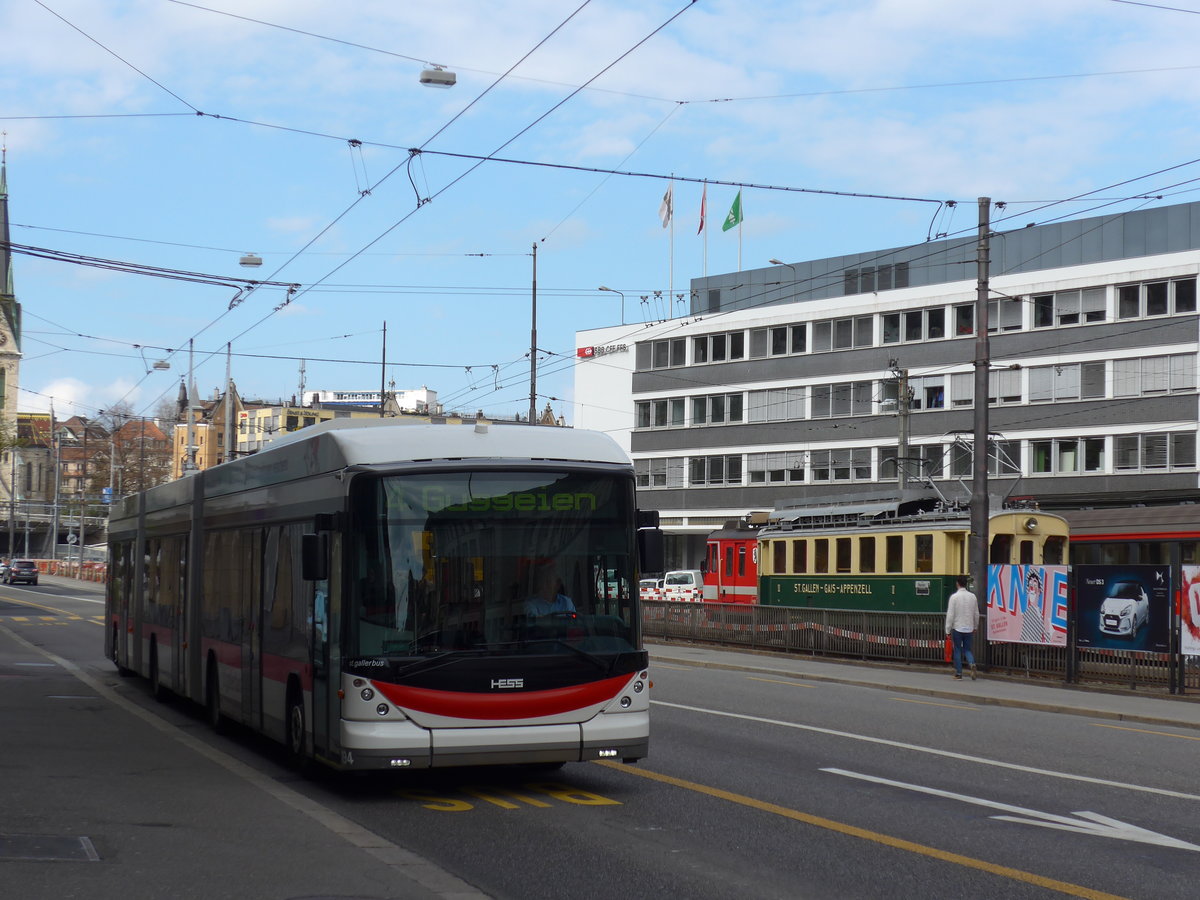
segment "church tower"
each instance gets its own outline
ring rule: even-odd
[[[8,441],[15,439],[18,399],[21,322],[21,308],[15,297],[8,204],[6,168],[6,147],[0,145],[0,426],[6,432],[11,432]]]

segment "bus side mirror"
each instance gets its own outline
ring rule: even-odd
[[[319,581],[329,579],[329,542],[328,533],[319,533],[303,534],[301,538],[302,578],[309,581]]]
[[[662,531],[658,528],[639,528],[637,532],[637,540],[639,560],[639,570],[643,572],[664,572],[664,541]]]

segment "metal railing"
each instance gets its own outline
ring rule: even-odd
[[[655,601],[643,601],[643,633],[647,639],[706,643],[741,648],[907,664],[944,665],[944,614],[837,610],[753,605]],[[1170,687],[1170,656],[1162,653],[992,642],[987,648],[988,668],[999,673],[1067,681],[1072,653],[1076,681],[1164,691]],[[1176,679],[1186,693],[1200,692],[1200,657],[1183,657]]]

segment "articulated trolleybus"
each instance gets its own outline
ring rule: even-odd
[[[632,465],[608,436],[562,428],[517,426],[397,425],[385,420],[336,420],[307,428],[256,453],[116,503],[111,516],[106,651],[121,671],[143,674],[160,700],[173,692],[204,705],[211,726],[237,721],[282,743],[297,765],[316,761],[344,770],[524,763],[548,764],[605,758],[635,761],[648,753],[648,657],[642,646],[637,572],[639,552],[648,567],[661,566],[661,534],[654,526],[638,530]]]

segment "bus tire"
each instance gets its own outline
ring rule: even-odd
[[[151,693],[154,699],[159,702],[167,702],[170,693],[161,681],[156,641],[152,641],[150,651],[149,677]]]
[[[289,683],[285,713],[285,745],[288,764],[293,768],[301,771],[305,770],[308,762],[307,753],[307,737],[303,695],[295,681]]]
[[[221,712],[220,705],[219,685],[215,659],[210,656],[207,670],[205,696],[205,718],[210,728],[217,734],[223,734],[226,728],[225,720]]]

